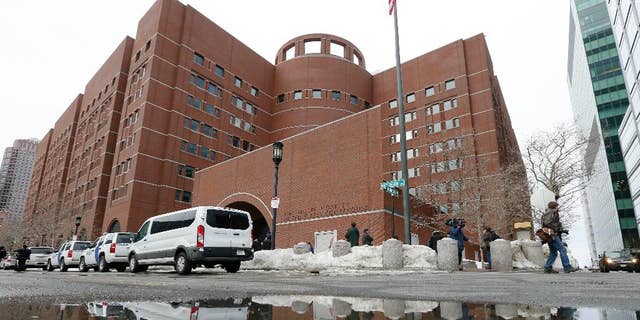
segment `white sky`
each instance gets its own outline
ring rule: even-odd
[[[42,137],[85,85],[123,38],[127,35],[134,37],[138,22],[154,1],[150,0],[50,1],[21,0],[17,1],[0,1],[0,38],[4,43],[0,55],[0,111],[0,148],[9,147],[16,138]],[[531,133],[561,121],[571,121],[572,117],[566,80],[569,6],[568,0],[545,0],[531,1],[497,0],[486,1],[470,0],[398,0],[401,58],[405,61],[462,38],[484,32],[516,134],[521,145]],[[362,51],[369,71],[374,72],[394,67],[393,18],[387,15],[387,0],[327,0],[319,1],[285,0],[271,1],[243,0],[225,1],[181,0],[192,6],[272,63],[278,48],[289,39],[306,33],[331,33],[351,41]],[[586,253],[586,241],[572,241],[577,252],[577,243],[581,242]],[[571,238],[581,238],[577,233]]]

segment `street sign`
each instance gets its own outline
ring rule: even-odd
[[[380,189],[383,190],[401,187],[405,185],[405,180],[403,179],[398,179],[400,180],[387,181],[383,181],[380,185]]]
[[[280,198],[276,196],[277,197],[272,197],[271,202],[271,206],[273,209],[277,209],[279,206]]]
[[[398,197],[399,195],[399,193],[397,189],[388,189],[390,190],[386,190],[390,195],[394,197]]]

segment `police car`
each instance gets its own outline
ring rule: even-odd
[[[103,235],[94,241],[84,252],[79,262],[79,268],[81,272],[85,272],[92,268],[96,271],[107,272],[112,266],[119,272],[125,271],[128,264],[128,259],[129,247],[135,237],[135,233],[123,232],[117,232],[115,233],[108,233]]]
[[[59,250],[49,255],[46,267],[47,271],[52,271],[59,267],[61,272],[66,272],[69,267],[77,267],[79,264],[80,258],[83,254],[85,249],[90,246],[90,242],[86,241],[67,241],[60,246]]]

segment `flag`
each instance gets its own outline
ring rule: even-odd
[[[395,4],[396,0],[388,0],[389,10],[389,15],[393,14],[394,8],[395,8]]]

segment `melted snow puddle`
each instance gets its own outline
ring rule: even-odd
[[[0,304],[1,319],[65,319],[74,320],[97,319],[134,319],[158,320],[173,319],[196,320],[258,320],[289,319],[312,320],[355,319],[404,319],[408,320],[429,319],[589,319],[640,319],[640,311],[599,308],[584,308],[552,307],[500,304],[486,304],[455,302],[415,301],[384,299],[318,296],[257,296],[250,298],[236,299],[210,300],[194,302],[119,302],[99,301],[83,304],[44,305],[30,304]]]

